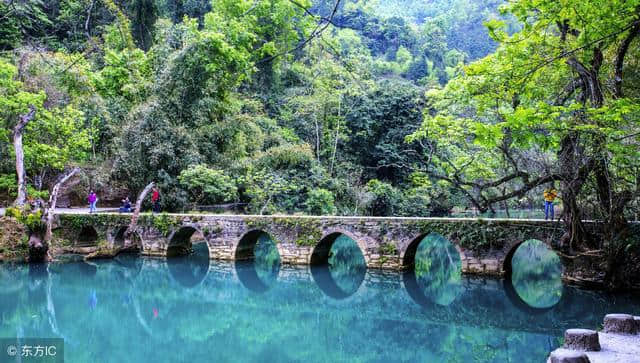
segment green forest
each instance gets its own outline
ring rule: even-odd
[[[587,218],[605,221],[610,240],[627,240],[628,220],[636,218],[640,180],[639,157],[640,0],[553,1],[549,0],[480,1],[446,0],[11,0],[0,2],[0,198],[10,205],[18,190],[14,145],[17,127],[24,119],[24,165],[28,196],[45,199],[61,173],[75,166],[83,171],[76,193],[81,203],[90,189],[97,190],[101,203],[118,202],[127,194],[133,200],[150,181],[158,184],[164,211],[190,211],[198,205],[240,204],[248,214],[323,214],[393,216],[445,216],[468,207],[480,213],[512,208],[542,208],[542,191],[553,186],[559,191],[560,217],[568,227],[563,243],[603,248],[581,221]]]
[[[152,180],[162,191],[163,210],[188,210],[194,206],[246,202],[246,212],[263,214],[282,213],[392,215],[445,215],[456,205],[465,203],[456,189],[421,172],[400,165],[415,162],[413,155],[424,153],[424,142],[404,140],[422,125],[427,106],[426,90],[439,89],[462,72],[464,65],[490,53],[496,46],[483,25],[487,19],[499,19],[498,1],[470,5],[464,1],[440,0],[429,5],[408,1],[308,1],[50,0],[2,3],[0,24],[2,129],[0,193],[9,201],[15,197],[17,184],[11,135],[18,119],[34,105],[36,114],[24,132],[25,166],[30,196],[45,197],[61,171],[72,165],[80,165],[87,175],[77,194],[82,197],[93,187],[105,202],[135,195]]]

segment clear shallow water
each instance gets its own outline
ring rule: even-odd
[[[557,291],[556,283],[539,283],[539,276],[531,278],[530,268],[518,278],[529,276],[533,283],[506,283],[501,280],[466,278],[449,264],[459,264],[459,256],[436,235],[417,251],[417,273],[396,274],[362,269],[359,251],[354,251],[347,241],[335,242],[344,246],[331,253],[328,267],[294,268],[272,263],[278,256],[264,239],[255,248],[256,262],[228,263],[208,261],[205,244],[196,244],[192,256],[163,260],[121,255],[112,261],[55,263],[47,265],[0,265],[0,337],[63,337],[66,362],[189,362],[196,361],[243,362],[543,362],[549,351],[557,347],[564,330],[573,327],[597,328],[606,312],[640,313],[640,298],[629,295],[613,295],[560,286],[560,299],[549,309],[533,309],[538,298],[548,294],[535,291]],[[535,249],[524,251],[535,257],[545,254]]]

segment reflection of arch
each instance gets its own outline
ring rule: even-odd
[[[362,248],[359,244],[357,240],[350,235],[342,232],[332,232],[321,239],[314,249],[310,258],[310,270],[313,279],[320,289],[328,296],[335,299],[344,299],[356,293],[362,285],[366,272],[366,258]],[[352,285],[357,287],[352,291],[345,291],[339,286],[332,273],[332,268],[329,264],[329,260],[332,247],[336,241],[341,235],[349,238],[355,245],[364,260],[364,267],[362,271],[347,271],[343,278],[351,279]]]
[[[413,270],[415,263],[415,257],[418,248],[421,242],[428,236],[436,233],[430,232],[432,233],[425,233],[412,240],[406,249],[402,258],[402,268]],[[463,252],[459,246],[455,243],[451,242],[457,251],[460,256],[461,261],[465,261],[465,256]]]
[[[407,270],[402,273],[403,281],[405,289],[409,295],[411,299],[419,305],[425,308],[430,308],[435,307],[434,303],[424,295],[418,284],[415,274],[413,270]]]
[[[260,275],[260,272],[267,273],[267,277],[274,277],[276,280],[279,273],[280,259],[281,253],[280,248],[270,234],[262,230],[252,230],[243,235],[237,245],[235,251],[235,267],[236,273],[242,285],[253,292],[262,293],[267,291],[272,286],[268,282],[263,280]],[[256,259],[256,247],[261,236],[265,236],[272,242],[275,247],[278,254],[277,260],[273,260],[272,271],[259,269],[266,266],[258,266]]]
[[[96,230],[93,226],[83,226],[77,237],[77,241],[76,246],[88,246],[95,245],[98,239],[98,234]]]
[[[311,265],[310,269],[313,279],[316,284],[324,294],[334,299],[340,300],[345,299],[355,294],[359,290],[364,280],[365,274],[356,277],[355,281],[358,288],[351,292],[346,292],[339,287],[332,276],[331,271],[328,265]]]
[[[208,274],[210,267],[210,263],[208,247],[206,242],[202,242],[193,245],[194,253],[190,254],[187,256],[179,256],[167,258],[166,261],[170,276],[183,287],[190,288],[196,287],[202,283]]]
[[[142,268],[143,260],[139,258],[137,254],[131,253],[120,253],[114,258],[114,262],[123,267],[127,273],[128,277],[134,278],[138,276]]]
[[[24,277],[28,272],[26,265],[22,264],[14,264],[0,263],[0,302],[0,316],[8,316],[14,312],[21,304],[21,295],[26,290],[25,285],[28,280]]]
[[[508,300],[519,310],[524,312],[528,314],[543,314],[553,309],[558,306],[563,306],[560,304],[563,299],[562,297],[559,302],[553,306],[546,308],[537,308],[531,306],[519,296],[515,289],[513,285],[510,277],[503,279],[503,287]]]
[[[183,226],[172,234],[169,239],[169,243],[167,249],[167,257],[176,256],[184,256],[190,253],[191,245],[191,238],[196,231],[195,227],[187,226]]]
[[[249,290],[258,293],[263,293],[269,290],[270,286],[263,282],[258,275],[255,265],[254,261],[241,260],[235,262],[235,267],[236,273],[242,285]]]

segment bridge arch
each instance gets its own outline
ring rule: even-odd
[[[317,265],[326,264],[328,260],[331,248],[337,239],[342,235],[346,236],[355,242],[363,256],[367,265],[369,264],[369,258],[367,252],[367,246],[359,239],[349,232],[344,230],[331,230],[323,236],[314,248],[309,258],[309,265]]]
[[[518,309],[531,313],[541,313],[551,310],[567,297],[561,278],[563,266],[558,255],[549,244],[537,239],[529,239],[512,244],[502,262],[504,274],[503,286],[507,297]],[[523,251],[519,256],[520,263],[518,266],[513,266],[515,255],[521,250]]]
[[[403,267],[408,267],[403,275],[404,286],[411,299],[422,306],[429,306],[433,305],[448,306],[458,298],[462,292],[462,266],[463,254],[459,246],[440,234],[433,232],[426,234],[422,234],[411,241],[402,257]],[[419,248],[427,260],[415,262]]]
[[[526,242],[526,240],[521,240],[511,245],[508,249],[508,251],[501,263],[504,278],[510,280],[512,276],[513,268],[512,263],[513,257],[518,249],[522,244]]]
[[[336,300],[343,300],[357,293],[362,287],[366,273],[368,262],[365,252],[366,248],[359,240],[349,233],[344,231],[334,231],[325,235],[319,242],[314,249],[310,257],[310,271],[313,279],[316,284],[325,295]],[[329,266],[329,260],[331,249],[337,239],[342,236],[345,236],[354,242],[364,261],[363,266],[337,266]]]
[[[197,227],[190,225],[184,225],[179,227],[170,234],[168,238],[167,251],[167,256],[177,256],[184,255],[188,254],[191,249],[192,245],[192,241],[191,240],[192,236],[198,232],[201,233],[201,232]],[[206,242],[208,251],[209,251],[209,244]]]
[[[77,245],[81,246],[85,246],[94,245],[97,243],[99,237],[98,232],[93,226],[89,225],[84,225],[78,233],[76,241]]]
[[[270,232],[260,229],[254,229],[245,233],[238,242],[234,251],[234,266],[236,274],[242,285],[249,290],[256,293],[263,293],[270,289],[274,283],[278,279],[283,252],[280,245]],[[271,253],[273,250],[268,251],[270,256],[262,260],[260,264],[257,264],[255,250],[260,238],[268,237],[273,243],[278,254],[277,259]]]
[[[421,234],[410,242],[401,254],[402,268],[405,269],[413,269],[415,264],[415,257],[419,246],[422,241],[428,236],[436,232],[430,232]],[[466,257],[463,251],[458,244],[451,241],[447,238],[451,243],[454,247],[460,256],[461,261],[465,261]]]
[[[235,246],[234,251],[234,260],[238,261],[249,260],[255,258],[254,249],[261,235],[267,235],[273,242],[277,249],[280,259],[283,255],[283,250],[278,241],[274,236],[274,234],[262,229],[252,229],[242,235]]]

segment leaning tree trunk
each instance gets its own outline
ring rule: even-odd
[[[46,216],[46,230],[44,240],[44,242],[48,245],[52,238],[52,228],[53,220],[57,202],[58,194],[62,186],[73,176],[81,170],[76,167],[70,171],[64,174],[57,184],[56,183],[52,190],[49,201],[47,210],[45,214]]]
[[[151,181],[144,189],[140,194],[136,202],[134,213],[133,213],[130,224],[125,232],[124,237],[125,238],[124,247],[128,247],[128,243],[136,228],[139,215],[141,211],[142,204],[147,195],[151,190],[154,187],[155,183]]]
[[[24,155],[22,139],[24,129],[29,122],[35,117],[36,108],[30,104],[30,111],[26,114],[21,116],[19,121],[14,128],[13,133],[13,139],[16,161],[16,170],[18,181],[18,186],[17,197],[14,203],[15,206],[22,207],[26,202],[27,193],[26,182],[26,174],[24,166]]]

